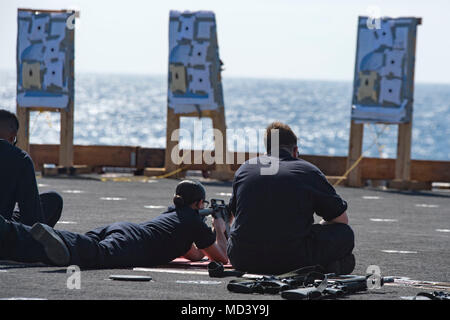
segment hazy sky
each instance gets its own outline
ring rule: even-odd
[[[17,8],[52,9],[78,8],[81,15],[77,22],[75,50],[76,60],[75,64],[76,72],[98,72],[152,74],[166,74],[168,59],[168,19],[170,10],[213,10],[216,14],[220,54],[225,66],[224,77],[230,76],[344,80],[352,80],[354,71],[357,19],[358,15],[368,15],[370,6],[377,6],[383,16],[417,16],[423,18],[423,23],[418,30],[416,64],[416,82],[441,82],[450,83],[450,4],[450,0],[406,1],[401,0],[393,1],[356,1],[244,0],[168,0],[164,1],[134,0],[121,1],[91,0],[0,0],[0,69],[15,69],[17,26]]]

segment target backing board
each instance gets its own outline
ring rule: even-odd
[[[357,44],[352,105],[352,120],[359,122],[404,123],[410,122],[412,117],[415,51],[416,27],[420,22],[420,18],[380,18],[376,23],[373,19],[366,17],[359,17],[358,26]]]
[[[19,107],[34,107],[57,108],[61,109],[68,108],[70,102],[73,98],[73,90],[74,76],[73,71],[74,49],[74,35],[73,28],[74,12],[62,11],[55,12],[23,9],[18,9],[17,63],[17,102]]]
[[[169,72],[168,105],[177,114],[200,112],[206,110],[216,110],[223,105],[223,96],[220,75],[221,64],[218,47],[215,14],[210,11],[187,12],[171,11],[169,22]]]

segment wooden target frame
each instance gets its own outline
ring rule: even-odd
[[[412,114],[414,83],[414,74],[415,66],[417,26],[422,24],[422,18],[407,18],[397,18],[400,19],[411,19],[415,21],[415,25],[408,39],[410,52],[408,59],[409,67],[408,74],[409,84],[407,89],[411,96],[407,106],[411,109],[411,113],[409,121],[402,123],[395,123],[379,121],[375,123],[382,123],[388,125],[398,125],[397,150],[395,165],[395,179],[389,183],[390,187],[401,189],[407,189],[414,188],[411,178],[411,156],[412,134]],[[350,127],[349,150],[347,160],[347,169],[348,173],[347,180],[347,185],[351,187],[360,187],[364,185],[361,175],[362,170],[361,165],[357,165],[363,156],[362,152],[364,129],[364,122],[352,120]],[[358,53],[359,42],[356,51],[356,57]],[[356,61],[355,66],[355,82],[356,78]]]
[[[67,105],[64,109],[52,106],[21,106],[17,96],[16,109],[17,115],[20,125],[17,137],[19,147],[30,154],[30,112],[56,112],[60,113],[60,135],[59,158],[59,165],[65,167],[72,167],[74,163],[73,139],[74,131],[74,35],[74,28],[66,28],[66,37],[70,43],[71,50],[66,55],[68,70],[68,86],[69,96]],[[57,14],[70,13],[75,18],[80,13],[66,10],[50,10],[30,9],[18,8],[18,18],[21,12],[30,12],[35,14],[44,13]],[[19,58],[17,61],[17,70],[19,75]],[[17,59],[19,55],[19,44],[17,50]],[[19,78],[17,83],[19,91]],[[18,31],[18,37],[20,36]]]
[[[228,158],[225,117],[221,77],[222,63],[219,57],[215,14],[210,11],[185,12],[171,11],[169,19],[169,55],[167,116],[165,162],[164,171],[150,168],[145,169],[145,175],[159,175],[163,177],[182,177],[186,169],[201,170],[211,170],[210,177],[222,180],[228,180],[233,178],[233,172],[230,165],[226,163]],[[194,149],[194,160],[192,157],[186,158],[187,154],[180,155],[179,144],[180,117],[211,118],[214,131],[214,157],[215,161],[214,165],[209,165],[203,162],[204,149],[201,161],[195,158],[199,151]]]

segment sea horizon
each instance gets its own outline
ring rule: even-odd
[[[258,130],[264,129],[270,121],[280,120],[289,124],[297,133],[301,153],[315,155],[347,156],[353,82],[349,80],[285,78],[260,78],[227,76],[225,71],[222,78],[227,128],[232,132]],[[106,73],[75,71],[75,116],[74,145],[135,145],[145,147],[165,148],[167,99],[167,74]],[[412,159],[435,160],[450,160],[450,126],[450,84],[440,83],[416,82],[413,122]],[[397,126],[374,124],[365,127],[363,150],[367,157],[396,158]],[[59,144],[59,116],[55,113],[33,113],[30,118],[30,143],[43,144]],[[203,133],[193,137],[181,137],[180,148],[212,149],[211,137],[205,137],[212,126],[210,119],[182,118],[181,126],[194,134],[200,124]],[[16,106],[16,71],[2,69],[0,73],[0,107],[15,112]],[[248,140],[243,150],[237,141],[228,141],[229,151],[265,152],[261,137]],[[199,141],[198,136],[203,137],[205,141]]]

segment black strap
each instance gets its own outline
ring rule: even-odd
[[[227,288],[229,291],[237,293],[248,293],[271,294],[277,294],[282,291],[290,289],[289,285],[280,281],[273,279],[264,278],[262,279],[250,280],[244,281],[246,280],[232,280],[228,283]]]
[[[281,297],[288,300],[312,300],[320,298],[323,294],[315,287],[307,287],[305,288],[301,288],[290,290],[288,290],[281,292]]]
[[[442,291],[438,292],[439,291],[434,291],[433,293],[423,292],[418,293],[414,298],[415,301],[417,297],[425,297],[431,300],[450,300],[450,294]]]

